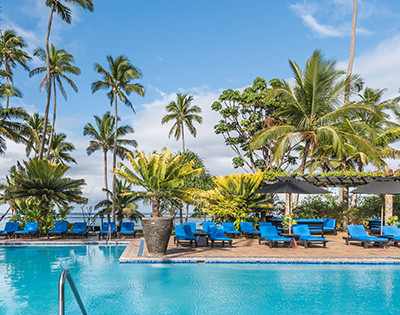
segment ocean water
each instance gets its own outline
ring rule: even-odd
[[[89,314],[289,314],[398,314],[400,306],[400,266],[386,265],[262,265],[226,264],[119,264],[118,259],[125,247],[92,246],[54,247],[28,247],[0,248],[0,314],[56,314],[58,305],[57,284],[60,273],[65,268],[69,269],[86,308]],[[79,314],[79,309],[66,283],[66,314]]]

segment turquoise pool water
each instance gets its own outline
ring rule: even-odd
[[[66,268],[70,270],[89,314],[345,314],[398,314],[400,306],[400,266],[342,265],[278,265],[180,264],[156,265],[119,264],[118,259],[125,247],[101,247],[92,245],[71,247],[28,247],[0,248],[0,314],[57,314],[57,284],[61,270]],[[66,285],[66,302],[68,314],[78,314],[79,310],[68,285]]]

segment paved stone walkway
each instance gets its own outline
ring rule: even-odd
[[[327,235],[326,237],[328,241],[326,249],[319,244],[312,245],[307,249],[300,243],[297,247],[289,248],[280,246],[272,249],[264,242],[260,246],[257,239],[233,239],[232,247],[203,247],[191,248],[187,245],[177,247],[173,242],[173,237],[171,237],[166,255],[161,257],[153,257],[148,254],[143,238],[132,240],[120,258],[120,262],[129,262],[133,263],[144,262],[218,262],[226,261],[237,262],[291,262],[295,261],[314,262],[357,262],[361,261],[378,262],[391,262],[400,263],[400,247],[390,246],[386,249],[380,248],[376,246],[366,249],[359,243],[354,242],[350,245],[345,245],[345,241],[341,238],[347,234],[338,234],[337,236]]]

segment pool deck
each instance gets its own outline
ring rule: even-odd
[[[161,257],[149,256],[143,237],[132,240],[123,253],[120,258],[120,263],[230,263],[335,263],[339,264],[343,263],[352,264],[364,263],[377,264],[400,264],[400,248],[395,246],[390,246],[386,249],[375,246],[366,249],[358,242],[350,245],[346,245],[342,237],[347,235],[342,232],[335,236],[331,235],[326,236],[328,241],[326,249],[320,244],[312,245],[306,250],[302,244],[294,248],[280,247],[271,249],[264,241],[260,246],[257,239],[233,239],[232,247],[221,248],[220,246],[190,248],[188,245],[177,248],[173,241],[173,236],[170,240],[166,255]]]

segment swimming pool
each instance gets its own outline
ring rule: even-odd
[[[391,265],[256,265],[233,264],[119,264],[118,259],[124,250],[122,246],[109,247],[90,245],[91,246],[51,247],[22,247],[0,248],[0,314],[56,314],[58,305],[57,294],[57,284],[61,270],[65,268],[70,270],[81,297],[89,314],[274,314],[278,313],[287,314],[371,314],[379,312],[385,314],[397,314],[400,306],[400,267]],[[79,310],[68,285],[66,285],[66,304],[67,314],[78,314]]]

